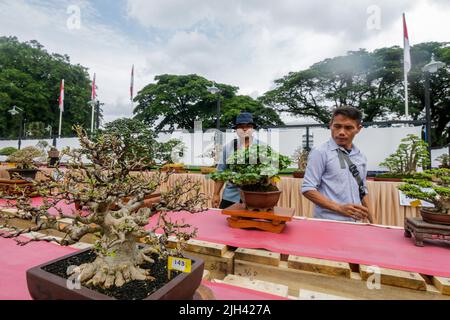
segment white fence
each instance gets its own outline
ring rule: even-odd
[[[386,168],[379,167],[379,163],[396,150],[401,140],[409,134],[421,135],[421,127],[392,127],[390,128],[364,128],[356,138],[355,143],[367,157],[368,161],[368,170],[375,171],[386,170]],[[194,133],[189,133],[177,131],[172,134],[161,134],[157,140],[164,142],[172,138],[177,138],[182,140],[185,144],[187,149],[181,161],[188,165],[211,165],[214,160],[201,156],[213,147],[214,143],[214,132],[210,132],[202,133],[201,131]],[[255,137],[263,142],[268,144],[282,154],[292,156],[294,152],[297,148],[302,146],[303,135],[306,135],[306,128],[286,128],[282,129],[261,130],[255,133]],[[329,130],[324,128],[310,128],[310,133],[313,137],[312,146],[316,147],[329,140],[331,136]],[[65,147],[77,148],[79,145],[77,138],[64,138],[58,139],[57,146],[59,150]],[[447,153],[449,149],[446,148],[432,151],[433,166],[437,166],[435,159],[442,154]],[[0,141],[0,148],[11,146],[17,147],[17,140],[8,141]],[[22,147],[35,146],[39,140],[22,140]],[[225,140],[227,143],[232,141],[236,136],[232,131],[225,134]],[[51,145],[53,140],[44,140]]]

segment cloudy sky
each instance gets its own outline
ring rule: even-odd
[[[309,0],[90,0],[0,0],[0,35],[6,36],[15,35],[22,41],[37,40],[45,46],[48,51],[70,55],[72,63],[79,63],[89,68],[90,74],[96,73],[100,101],[107,103],[104,107],[105,120],[109,121],[132,114],[129,97],[130,70],[133,63],[136,67],[135,91],[139,90],[154,79],[155,75],[164,73],[179,74],[196,73],[212,80],[241,87],[240,93],[257,97],[273,87],[273,81],[291,71],[297,71],[323,59],[343,54],[347,51],[362,48],[373,49],[384,46],[403,45],[401,13],[406,12],[411,44],[427,41],[450,41],[450,1],[446,0]]]

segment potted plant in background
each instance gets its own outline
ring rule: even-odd
[[[200,171],[201,169],[201,173],[205,175],[213,173],[216,171],[216,167],[219,161],[219,157],[221,152],[221,148],[220,144],[215,146],[210,147],[212,148],[207,149],[207,151],[201,155],[202,160],[203,159],[211,159],[212,161],[212,165],[210,166],[201,166]]]
[[[436,208],[420,208],[420,213],[424,221],[431,223],[450,225],[450,169],[443,168],[441,169],[433,169],[417,174],[415,179],[405,179],[406,184],[400,186],[397,188],[410,198],[417,199],[429,202],[433,204]]]
[[[296,178],[304,178],[304,175],[306,170],[308,159],[310,153],[311,152],[303,148],[299,147],[295,151],[292,157],[292,161],[297,163],[297,170],[293,172],[293,176]]]
[[[33,226],[25,230],[16,228],[10,233],[1,232],[0,237],[13,238],[19,243],[24,245],[32,241],[53,241],[65,246],[75,244],[85,235],[94,234],[97,238],[94,248],[73,254],[44,264],[29,270],[27,274],[28,288],[34,299],[191,299],[201,282],[204,263],[199,258],[192,262],[192,272],[177,275],[172,279],[168,279],[167,264],[169,257],[183,257],[180,246],[174,249],[168,249],[168,237],[176,237],[182,244],[197,233],[189,225],[175,221],[167,215],[168,211],[188,211],[194,213],[202,210],[207,197],[200,192],[200,184],[194,184],[188,179],[179,182],[169,191],[162,193],[160,202],[153,208],[142,207],[146,195],[152,194],[167,177],[167,174],[141,175],[131,175],[131,168],[143,165],[140,158],[125,158],[126,146],[119,137],[112,134],[103,134],[95,141],[91,141],[81,127],[75,127],[79,137],[81,148],[77,150],[64,149],[63,153],[68,159],[68,165],[77,164],[70,170],[62,172],[56,167],[57,175],[47,174],[47,179],[34,183],[38,192],[45,200],[41,206],[33,207],[30,198],[25,195],[15,198],[16,203],[12,204],[24,215],[8,215],[9,219],[19,217],[36,222]],[[61,239],[36,236],[26,242],[16,237],[29,232],[43,232],[50,229],[61,230],[65,235]],[[58,204],[64,203],[69,206],[79,200],[85,211],[68,215],[57,209]],[[148,232],[144,228],[149,222],[149,217],[159,215],[156,225]],[[83,286],[78,290],[71,290],[67,285],[68,280],[76,280]],[[58,223],[60,218],[71,218],[73,222],[62,227]],[[84,156],[92,162],[92,166],[85,166],[81,160]],[[129,198],[128,202],[121,201],[125,197]],[[141,239],[146,244],[138,244]],[[3,227],[10,227],[7,222]],[[162,232],[159,237],[155,232]]]
[[[52,146],[48,152],[47,151],[48,157],[48,162],[47,166],[50,168],[54,168],[59,161],[60,159],[60,153],[57,148]]]
[[[35,179],[38,171],[37,164],[38,162],[35,160],[45,158],[45,153],[40,149],[36,147],[30,146],[17,151],[13,153],[8,157],[8,161],[15,163],[16,168],[8,169],[11,179],[17,178],[22,179],[24,178]]]
[[[380,163],[380,167],[385,167],[389,169],[389,173],[379,174],[373,179],[376,181],[394,181],[398,182],[408,178],[413,178],[419,168],[426,169],[430,163],[429,157],[429,153],[427,149],[427,143],[420,139],[418,136],[410,134],[405,138],[401,140],[401,143],[398,147],[395,153],[391,154],[384,162]]]
[[[291,162],[288,156],[281,155],[268,146],[255,144],[247,148],[237,150],[227,161],[229,168],[221,172],[216,172],[210,175],[210,178],[216,181],[220,181],[229,182],[238,186],[241,190],[241,197],[248,210],[264,210],[271,211],[277,204],[282,193],[275,184],[280,180],[279,172],[287,168]]]
[[[7,147],[0,149],[0,160],[1,162],[5,162],[7,161],[7,157],[11,155],[13,153],[17,151],[17,149],[13,147]]]
[[[440,168],[445,168],[450,169],[450,155],[448,154],[444,154],[435,159],[440,163]]]

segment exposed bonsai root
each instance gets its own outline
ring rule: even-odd
[[[98,257],[94,262],[81,265],[75,268],[67,270],[68,275],[78,275],[80,282],[87,285],[91,285],[101,287],[108,289],[115,285],[117,287],[121,287],[126,283],[135,280],[142,280],[153,281],[154,277],[150,276],[150,270],[145,270],[137,266],[138,264],[128,261],[116,262],[112,263],[108,261],[108,257]],[[148,262],[153,263],[154,261],[140,252],[138,259]]]

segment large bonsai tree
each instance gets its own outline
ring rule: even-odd
[[[34,183],[37,191],[44,199],[43,204],[37,207],[32,206],[31,199],[24,194],[9,204],[18,208],[18,213],[14,215],[2,215],[6,222],[3,227],[12,228],[12,232],[0,233],[2,237],[15,239],[20,245],[39,240],[53,241],[65,246],[74,244],[87,234],[93,234],[99,237],[94,247],[97,257],[94,262],[81,265],[67,272],[71,274],[79,274],[80,283],[108,288],[115,286],[120,287],[131,280],[153,280],[148,269],[141,268],[143,264],[155,262],[150,256],[157,254],[163,258],[171,254],[181,254],[181,246],[172,253],[167,247],[168,237],[173,236],[182,242],[195,235],[196,230],[191,230],[188,225],[171,220],[166,213],[170,211],[182,211],[195,212],[202,211],[206,198],[200,191],[200,185],[191,183],[188,179],[181,181],[167,192],[162,192],[160,203],[151,208],[143,207],[145,197],[155,192],[162,182],[167,180],[169,176],[158,173],[146,174],[131,174],[134,168],[143,166],[141,159],[128,152],[128,140],[115,133],[104,134],[98,137],[95,142],[91,141],[80,127],[75,127],[80,141],[80,149],[74,150],[65,149],[62,154],[69,158],[66,172],[56,168],[54,174],[48,174],[46,180]],[[61,229],[66,234],[62,239],[37,237],[25,242],[18,239],[22,234],[53,229],[58,230],[60,218],[72,218],[74,222]],[[25,229],[13,228],[7,220],[18,216],[35,222],[35,226]],[[83,212],[73,210],[72,214],[63,213],[60,203],[72,204],[78,203],[84,208]],[[149,223],[149,217],[159,213],[158,223],[152,230],[147,231],[143,228]],[[147,246],[140,248],[135,244],[142,238],[146,239]],[[86,157],[92,164],[86,167],[81,158]],[[157,237],[155,232],[162,229],[162,235]]]
[[[8,161],[11,162],[16,163],[16,169],[34,169],[37,167],[36,160],[37,158],[41,158],[45,156],[45,153],[40,149],[36,147],[31,146],[18,150],[13,153],[8,157]]]
[[[450,214],[450,169],[443,168],[439,169],[428,170],[422,173],[417,174],[415,179],[405,179],[406,184],[397,187],[409,197],[430,202],[434,204],[436,213],[446,214]]]
[[[415,135],[411,134],[401,140],[401,143],[398,147],[395,153],[391,154],[384,162],[380,163],[380,166],[388,168],[390,173],[405,175],[414,174],[417,170],[420,167],[424,169],[430,164],[429,153],[427,149],[427,143]]]
[[[270,146],[253,144],[248,148],[239,149],[232,154],[227,161],[229,168],[221,172],[217,172],[210,175],[211,179],[218,181],[230,182],[238,186],[243,190],[248,191],[259,191],[261,192],[278,190],[273,184],[279,179],[279,172],[286,169],[290,163],[290,158],[275,152]]]

